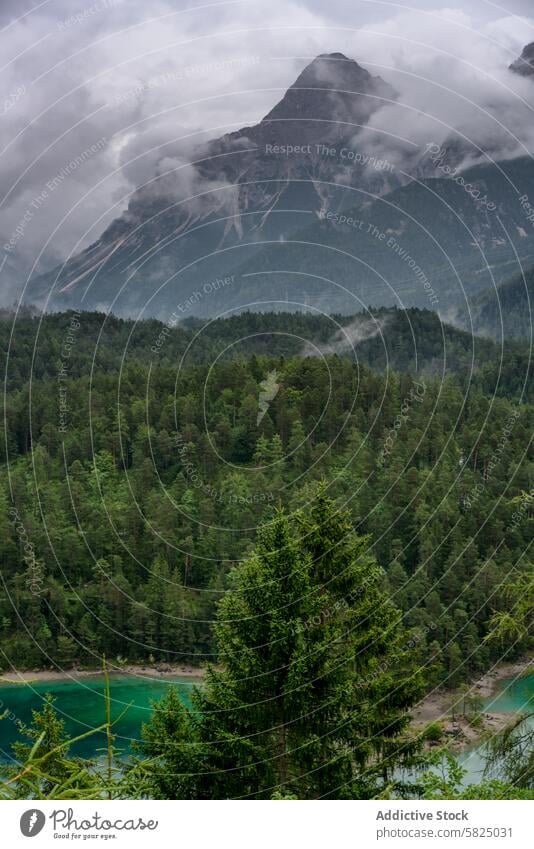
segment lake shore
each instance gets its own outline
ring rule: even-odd
[[[168,664],[138,665],[127,664],[119,666],[108,662],[107,669],[110,676],[121,676],[144,677],[154,680],[159,680],[169,678],[185,678],[195,680],[201,680],[204,675],[204,669],[184,665],[176,666]],[[50,681],[74,681],[89,678],[103,677],[103,668],[86,669],[80,668],[74,668],[69,670],[45,669],[21,671],[13,670],[0,674],[0,683],[10,683],[14,684],[35,683]]]
[[[474,728],[461,713],[464,699],[475,696],[487,700],[499,690],[499,685],[503,680],[517,678],[534,673],[534,657],[528,657],[512,663],[499,664],[474,681],[465,692],[454,690],[441,690],[432,692],[423,699],[413,711],[412,728],[418,732],[430,723],[438,722],[442,724],[444,734],[451,737],[453,749],[460,750],[479,742],[482,738],[502,731],[515,715],[514,713],[482,711],[480,727]]]
[[[498,666],[481,676],[472,686],[477,694],[483,698],[488,698],[494,695],[501,681],[508,678],[518,678],[530,674],[534,674],[534,657],[529,657],[513,663],[503,664]]]

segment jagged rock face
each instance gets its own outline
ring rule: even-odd
[[[339,53],[318,56],[307,66],[277,105],[256,126],[248,127],[209,142],[197,155],[196,172],[208,186],[221,190],[217,199],[214,192],[205,202],[196,201],[194,211],[188,205],[188,212],[197,220],[212,211],[231,210],[234,217],[233,226],[240,237],[248,228],[238,213],[268,209],[288,191],[287,181],[300,180],[312,183],[311,191],[300,188],[313,200],[313,207],[321,206],[319,180],[342,170],[340,159],[334,156],[329,162],[316,146],[349,143],[367,123],[372,114],[396,97],[394,89],[379,77],[374,77],[354,61]],[[172,197],[172,181],[166,175],[149,189],[134,193],[128,210],[137,217],[153,197],[160,195]]]
[[[533,42],[525,46],[521,55],[510,67],[512,71],[526,77],[534,76],[534,42]]]
[[[37,279],[32,292],[42,299],[54,285],[55,298],[63,305],[75,304],[89,286],[84,298],[85,306],[109,304],[122,285],[130,291],[142,287],[133,302],[142,304],[151,290],[185,267],[187,279],[196,273],[196,258],[231,248],[244,242],[284,238],[286,234],[305,226],[323,209],[354,203],[354,196],[343,192],[344,186],[358,186],[379,195],[398,185],[398,176],[367,168],[360,162],[341,157],[343,145],[357,152],[357,137],[373,113],[396,98],[394,88],[341,53],[318,56],[306,67],[278,103],[260,123],[214,140],[195,152],[195,164],[179,169],[179,174],[165,173],[132,195],[126,212],[109,226],[97,243],[67,263],[56,281],[54,274]],[[327,154],[319,149],[323,144],[336,152]]]
[[[380,107],[396,98],[396,91],[379,77],[374,77],[354,61],[339,53],[319,56],[307,66],[281,100],[265,117],[255,130],[257,140],[292,144],[322,142],[349,137],[359,130]]]
[[[336,206],[340,201],[331,200],[337,189],[330,184],[336,181],[346,186],[357,184],[379,194],[392,188],[392,183],[376,173],[363,174],[365,168],[353,165],[343,174],[345,161],[341,156],[343,144],[357,151],[357,136],[373,114],[396,97],[396,91],[379,77],[374,77],[354,61],[339,53],[319,56],[307,66],[277,105],[256,126],[245,128],[211,143],[207,148],[217,164],[204,163],[199,167],[203,177],[214,181],[223,180],[237,187],[233,201],[234,223],[240,238],[249,228],[238,212],[263,211],[267,213],[251,223],[254,230],[261,228],[265,233],[276,237],[278,229],[271,213],[284,208],[318,211],[333,202]],[[337,151],[331,156],[324,152],[323,145]],[[283,222],[281,230],[287,230],[287,222]]]
[[[428,289],[411,275],[409,260],[422,265],[442,308],[446,310],[458,295],[457,264],[463,269],[465,288],[481,289],[490,284],[488,264],[508,275],[515,256],[534,257],[534,236],[513,187],[519,185],[529,197],[534,198],[534,168],[529,158],[498,165],[483,163],[461,175],[476,197],[450,175],[455,167],[466,161],[476,162],[480,149],[452,136],[443,143],[436,158],[418,149],[403,160],[403,168],[368,166],[370,135],[362,132],[374,112],[392,102],[397,95],[389,84],[341,54],[320,55],[307,66],[277,104],[257,125],[227,134],[196,149],[193,163],[176,156],[177,167],[163,169],[150,184],[134,192],[125,213],[111,224],[96,243],[67,262],[62,269],[32,280],[28,298],[42,304],[52,290],[53,308],[111,309],[119,315],[154,315],[164,320],[188,304],[184,314],[213,315],[228,309],[277,309],[280,303],[309,303],[328,312],[355,312],[351,293],[356,293],[360,304],[391,305],[400,297],[405,305],[429,306]],[[402,241],[403,254],[387,247],[391,236]],[[501,220],[505,222],[514,250],[503,236]],[[521,61],[526,65],[531,52],[526,47]],[[477,196],[491,201],[492,212]]]

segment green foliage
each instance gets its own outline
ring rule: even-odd
[[[19,723],[20,735],[25,738],[13,745],[14,754],[20,766],[6,767],[7,777],[0,785],[0,798],[30,798],[34,799],[95,798],[101,794],[101,781],[92,764],[83,760],[69,757],[69,748],[75,740],[68,740],[64,730],[64,723],[58,716],[53,705],[54,699],[47,694],[41,711],[33,711],[33,720],[30,726]],[[78,739],[88,735],[81,735]]]
[[[492,342],[479,350],[484,364],[477,373],[462,373],[472,354],[467,336],[446,330],[447,366],[458,372],[434,379],[439,347],[437,316],[418,310],[409,312],[425,374],[418,374],[417,388],[409,374],[378,374],[361,363],[381,364],[378,338],[358,347],[358,366],[348,357],[301,357],[284,340],[310,335],[321,345],[331,337],[330,321],[302,315],[243,315],[211,323],[176,375],[175,358],[182,355],[200,324],[194,320],[170,332],[147,381],[150,348],[162,327],[156,322],[129,323],[84,313],[65,379],[69,411],[64,433],[58,419],[57,357],[70,320],[66,314],[18,321],[8,363],[19,375],[5,401],[9,466],[0,468],[1,571],[9,594],[0,599],[0,623],[4,652],[14,666],[32,669],[52,657],[62,665],[97,665],[101,657],[203,664],[216,649],[210,624],[232,563],[246,556],[255,539],[255,529],[279,503],[292,511],[304,506],[318,479],[328,478],[332,496],[344,498],[361,535],[373,534],[375,557],[384,570],[429,685],[458,686],[503,654],[501,644],[484,640],[496,623],[508,621],[514,607],[500,589],[512,569],[519,582],[532,569],[525,557],[534,518],[530,505],[532,458],[525,450],[533,426],[532,406],[497,397],[490,402],[486,392],[517,396],[522,365],[512,350],[509,373],[492,365]],[[411,330],[405,314],[392,313],[389,361],[410,368]],[[275,370],[280,388],[259,425],[255,422],[261,382]],[[205,368],[235,334],[255,340],[249,349]],[[511,652],[517,654],[530,646],[529,630],[515,618]],[[34,343],[37,347],[31,405],[23,371]],[[398,430],[399,413],[411,396],[407,417]],[[132,333],[121,372],[118,356]],[[90,386],[87,375],[101,330]],[[512,422],[503,444],[503,430]]]
[[[183,706],[173,692],[155,707],[153,717],[143,731],[143,754],[160,759],[153,771],[154,795],[164,798],[271,798],[275,797],[322,798],[370,798],[387,785],[406,792],[393,776],[396,767],[415,763],[418,745],[408,736],[409,710],[421,693],[421,682],[404,647],[400,616],[383,590],[384,574],[366,552],[368,541],[354,534],[347,513],[339,510],[321,489],[310,512],[299,517],[297,534],[284,513],[279,512],[261,531],[253,554],[230,574],[230,587],[219,604],[215,629],[219,652],[219,667],[209,667],[203,687],[195,692],[191,711]]]
[[[472,326],[476,332],[495,339],[519,339],[530,340],[532,335],[532,321],[531,306],[534,296],[534,268],[531,267],[498,286],[490,288],[470,299],[468,309],[459,315],[460,322],[467,328]]]
[[[433,768],[422,773],[419,780],[420,794],[424,799],[451,799],[458,798],[458,794],[462,792],[462,782],[466,772],[460,765],[456,759],[446,748],[442,748],[427,755],[427,763]]]
[[[514,782],[503,780],[487,778],[479,784],[465,784],[464,779],[466,772],[459,764],[454,756],[444,748],[428,755],[428,760],[433,769],[423,772],[420,778],[420,794],[423,799],[434,800],[454,800],[458,799],[475,800],[529,800],[534,798],[534,790],[530,787]]]
[[[422,736],[424,740],[429,742],[434,743],[440,742],[443,738],[443,729],[441,723],[437,721],[428,724],[424,730]]]
[[[485,774],[490,777],[497,775],[510,784],[528,789],[534,793],[534,713],[530,712],[516,718],[502,732],[491,739],[487,745],[487,758]]]
[[[534,625],[534,565],[531,565],[527,572],[510,577],[506,582],[503,590],[503,594],[506,604],[506,608],[495,613],[490,620],[490,630],[486,640],[503,644],[519,641],[523,643],[529,639]],[[530,508],[530,497],[528,503]]]
[[[10,341],[11,322],[0,322],[7,388],[0,474],[0,554],[5,592],[0,598],[0,631],[5,658],[21,670],[49,663],[98,665],[103,653],[118,665],[138,661],[203,664],[219,650],[220,659],[188,712],[172,694],[156,707],[144,735],[144,757],[122,777],[116,774],[116,755],[109,717],[102,719],[108,734],[105,775],[92,764],[71,760],[62,725],[49,702],[25,732],[17,753],[22,766],[1,792],[21,797],[86,798],[109,796],[311,798],[324,795],[365,797],[412,792],[399,782],[397,766],[419,764],[417,746],[407,737],[408,713],[422,687],[460,685],[506,653],[512,658],[532,647],[532,564],[525,554],[532,538],[532,383],[525,382],[529,352],[519,345],[495,346],[445,326],[429,311],[379,311],[385,334],[358,344],[358,356],[303,357],[302,337],[327,347],[332,337],[332,322],[323,316],[246,314],[210,323],[180,362],[201,324],[193,319],[170,331],[156,357],[151,349],[163,326],[84,313],[63,381],[69,409],[65,428],[58,421],[58,363],[71,316],[22,317]],[[517,746],[501,757],[507,776],[527,782],[528,768]],[[426,793],[463,794],[457,774],[427,780]],[[278,389],[258,425],[258,400],[266,375],[276,372]],[[316,484],[323,479],[347,512],[338,511]],[[513,793],[500,782],[487,781],[480,793]],[[241,347],[228,346],[236,338],[248,339]]]
[[[114,742],[113,726],[119,722],[128,708],[112,721],[111,716],[111,697],[106,664],[104,659],[103,668],[106,682],[104,694],[105,714],[102,724],[73,738],[68,738],[65,732],[65,724],[54,708],[54,699],[49,693],[45,696],[42,709],[33,711],[31,725],[26,725],[19,721],[18,725],[21,739],[14,744],[13,749],[16,764],[3,767],[0,779],[0,799],[88,799],[141,797],[144,791],[143,772],[132,769],[127,776]],[[71,757],[69,751],[74,744],[101,732],[106,731],[107,742],[104,754],[105,764],[103,769],[101,758],[88,759]],[[144,770],[151,764],[147,760],[143,765]]]

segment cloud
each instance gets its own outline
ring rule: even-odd
[[[359,317],[349,324],[337,330],[325,344],[317,344],[307,343],[304,347],[301,355],[310,357],[327,356],[335,354],[340,355],[351,352],[361,343],[382,334],[390,320],[390,315],[379,318],[365,318]]]
[[[200,3],[191,8],[166,0],[147,4],[138,0],[62,0],[41,4],[4,0],[0,12],[3,52],[2,86],[8,97],[1,105],[4,143],[0,161],[0,244],[9,243],[23,218],[28,218],[5,267],[4,301],[12,299],[18,275],[28,274],[35,262],[41,270],[91,243],[126,206],[132,190],[165,170],[174,172],[168,190],[198,192],[197,178],[186,165],[208,139],[257,122],[272,108],[303,68],[318,53],[341,51],[394,85],[402,102],[379,111],[371,119],[371,130],[357,141],[404,163],[402,144],[387,142],[389,132],[418,144],[442,141],[452,125],[477,144],[491,136],[491,154],[513,155],[518,151],[515,136],[532,146],[532,82],[509,74],[505,69],[521,49],[532,24],[512,15],[480,22],[475,2],[456,9],[436,9],[426,2],[421,12],[395,11],[381,4],[380,18],[375,4],[361,2],[355,17],[353,3],[340,0],[329,8],[318,2]],[[58,189],[43,197],[48,183],[102,139],[106,141],[63,179]],[[7,280],[7,267],[19,269]],[[161,180],[149,191],[161,191]],[[519,3],[517,14],[526,12]]]
[[[301,68],[302,60],[293,53],[296,26],[312,27],[313,37],[299,40],[311,54],[320,39],[321,19],[294,4],[252,8],[242,4],[211,3],[188,10],[167,2],[150,3],[150,9],[138,0],[96,0],[83,3],[69,1],[43,4],[22,18],[31,4],[10,3],[2,4],[2,22],[9,26],[3,57],[7,65],[2,74],[3,90],[9,92],[2,117],[6,133],[0,163],[0,244],[8,244],[22,219],[26,218],[23,236],[16,242],[19,264],[28,273],[35,261],[42,270],[92,242],[126,206],[133,188],[151,179],[165,160],[181,161],[207,139],[260,120]],[[46,183],[100,138],[108,142],[36,209],[34,202],[44,194]],[[181,179],[187,182],[185,167],[177,168]]]
[[[397,102],[376,113],[370,121],[370,130],[358,141],[376,149],[376,154],[386,157],[401,168],[407,163],[408,141],[423,147],[430,142],[441,144],[451,138],[465,146],[482,148],[493,159],[506,158],[534,150],[534,123],[532,119],[532,83],[509,72],[508,66],[522,49],[525,36],[525,23],[515,18],[507,18],[475,29],[475,20],[463,10],[444,9],[431,15],[403,13],[378,27],[365,27],[357,34],[362,58],[373,57],[376,70],[386,75],[394,73],[394,83],[400,93]]]

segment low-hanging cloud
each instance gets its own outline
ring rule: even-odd
[[[272,108],[305,65],[318,53],[341,51],[390,83],[399,93],[398,99],[371,115],[369,128],[354,143],[401,169],[413,166],[415,146],[442,142],[456,131],[494,158],[514,156],[533,148],[533,82],[514,75],[506,69],[534,33],[533,23],[513,16],[477,20],[476,4],[460,4],[457,9],[395,12],[384,6],[380,15],[366,3],[356,17],[353,5],[341,1],[328,10],[315,2],[223,3],[192,8],[167,0],[147,4],[138,0],[57,0],[36,6],[19,0],[3,0],[0,15],[4,68],[1,74],[6,97],[1,116],[3,126],[0,175],[0,245],[8,244],[25,216],[24,228],[0,270],[3,302],[11,301],[32,269],[44,270],[94,241],[114,218],[125,210],[134,188],[148,183],[147,191],[187,192],[199,195],[206,190],[229,196],[223,181],[204,186],[189,164],[208,140],[256,122]],[[37,209],[32,206],[55,176],[102,139],[97,151],[69,173]],[[170,173],[167,187],[154,176]]]
[[[390,321],[390,316],[385,315],[379,318],[372,317],[368,318],[359,317],[347,325],[339,328],[326,343],[306,343],[301,352],[301,356],[312,357],[349,354],[355,351],[358,345],[382,334],[384,330]]]
[[[435,16],[418,13],[403,13],[380,26],[380,34],[373,28],[363,28],[358,36],[363,56],[372,56],[385,75],[391,67],[400,94],[399,99],[374,115],[359,142],[374,149],[377,155],[387,158],[399,168],[410,168],[427,144],[452,145],[464,152],[464,168],[479,160],[493,161],[531,153],[534,149],[534,124],[533,117],[534,89],[532,82],[512,73],[508,67],[520,51],[529,32],[529,22],[514,18],[492,21],[476,32],[474,18],[460,9],[448,9],[439,14],[439,26]],[[530,34],[534,40],[534,25],[530,23]]]

